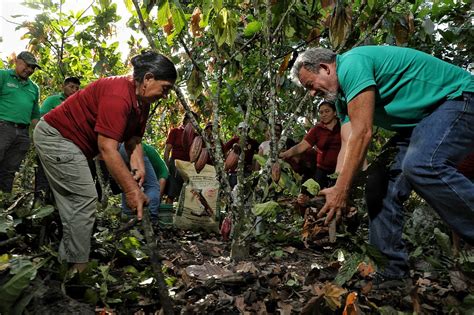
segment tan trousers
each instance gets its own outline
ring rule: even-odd
[[[89,257],[91,238],[95,217],[97,194],[93,180],[86,157],[78,147],[71,141],[65,138],[54,128],[41,119],[34,131],[33,139],[39,157],[54,196],[63,226],[63,236],[59,248],[59,256],[61,260],[73,263],[84,263],[88,261]]]

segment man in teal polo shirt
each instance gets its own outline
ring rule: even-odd
[[[79,90],[80,86],[80,82],[79,78],[75,77],[69,77],[64,80],[62,88],[63,92],[46,98],[42,105],[40,109],[41,117],[47,113],[59,105],[67,98]]]
[[[35,57],[30,52],[24,51],[17,56],[15,69],[5,70],[0,70],[0,191],[7,192],[11,192],[15,173],[17,171],[29,148],[30,143],[29,134],[29,128],[30,124],[35,125],[40,117],[38,102],[39,98],[39,87],[33,82],[29,78],[37,68],[41,69],[37,62]]]
[[[397,132],[392,141],[399,151],[387,172],[386,188],[381,197],[380,207],[369,209],[370,224],[369,241],[388,257],[389,263],[376,274],[375,283],[408,277],[408,256],[402,239],[403,223],[403,202],[407,200],[413,189],[433,207],[447,223],[454,230],[468,242],[474,244],[474,184],[456,170],[456,166],[474,148],[474,79],[469,72],[422,52],[407,48],[384,46],[366,46],[355,48],[339,56],[327,49],[311,48],[299,56],[293,68],[293,73],[304,87],[314,96],[322,96],[330,100],[337,100],[342,120],[351,122],[341,127],[342,140],[346,142],[344,157],[336,185],[320,192],[326,197],[326,203],[318,215],[327,214],[326,223],[345,208],[351,184],[362,164],[371,138],[373,124]]]
[[[80,82],[79,78],[75,77],[67,77],[63,83],[62,92],[58,94],[47,97],[40,108],[40,112],[41,116],[43,116],[53,109],[59,105],[70,96],[72,95],[80,89]],[[48,181],[47,180],[44,170],[39,160],[37,161],[38,167],[35,176],[35,195],[37,199],[42,197],[45,202],[49,203],[52,199]]]

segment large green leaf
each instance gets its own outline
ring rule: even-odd
[[[198,69],[194,68],[193,69],[189,78],[187,81],[187,89],[192,99],[197,99],[201,93],[203,88],[202,84],[202,80]]]
[[[334,281],[337,284],[341,286],[346,283],[349,279],[351,279],[356,272],[357,272],[359,264],[363,261],[364,257],[364,255],[358,254],[353,254],[355,255],[350,256],[343,265],[340,269]]]
[[[0,288],[0,310],[4,313],[9,312],[15,301],[19,298],[23,291],[30,283],[36,276],[37,270],[50,259],[45,259],[38,264],[34,265],[28,261],[24,261],[21,265],[19,269],[15,270],[14,276],[6,283]]]
[[[248,23],[243,32],[243,35],[247,37],[251,37],[252,36],[256,33],[260,31],[262,27],[262,23],[259,21],[255,21]]]
[[[436,239],[438,244],[441,248],[444,254],[449,255],[453,254],[452,253],[451,244],[449,236],[438,229],[440,228],[435,228],[434,231],[434,235]]]
[[[318,195],[320,190],[320,185],[315,180],[310,178],[302,184],[303,188],[304,186],[308,192],[314,196]]]
[[[272,200],[265,203],[257,204],[255,204],[253,210],[252,208],[252,212],[257,216],[260,216],[270,218],[275,218],[278,213],[280,212],[281,208],[279,204],[275,201]]]
[[[47,206],[36,209],[26,218],[31,219],[40,219],[45,217],[48,216],[54,212],[54,207],[51,205],[47,205]]]

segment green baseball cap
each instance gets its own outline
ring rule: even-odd
[[[21,59],[27,64],[31,66],[34,66],[40,69],[42,68],[39,66],[35,57],[32,53],[27,51],[24,51],[17,55],[17,58]]]

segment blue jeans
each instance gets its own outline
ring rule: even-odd
[[[156,221],[158,218],[158,211],[160,204],[160,185],[152,165],[150,161],[146,155],[144,155],[144,162],[146,175],[145,176],[144,185],[143,183],[144,192],[150,200],[148,207],[151,217],[152,221]],[[126,194],[122,193],[122,208],[124,213],[128,215],[133,214],[126,204],[125,195]],[[130,162],[123,144],[121,144],[119,150],[120,154],[128,166]]]
[[[456,170],[456,166],[474,148],[474,98],[472,93],[465,93],[461,99],[446,101],[425,118],[410,132],[399,133],[393,140],[398,150],[396,157],[388,172],[386,187],[386,193],[382,194],[381,207],[369,207],[369,242],[377,248],[388,257],[389,263],[380,271],[384,276],[395,278],[407,277],[408,269],[408,256],[402,236],[403,226],[403,204],[409,197],[412,189],[430,205],[450,227],[469,243],[474,244],[474,184]]]

